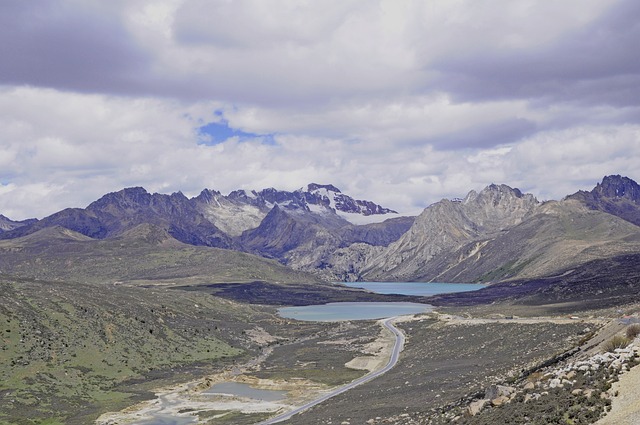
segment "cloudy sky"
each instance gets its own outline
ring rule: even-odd
[[[510,184],[543,199],[557,199],[581,189],[591,189],[605,174],[622,174],[640,180],[640,3],[636,0],[574,0],[552,1],[514,0],[143,0],[44,0],[36,2],[5,0],[0,7],[0,213],[14,219],[42,217],[68,206],[83,207],[105,193],[139,185],[152,192],[198,194],[204,187],[223,191],[272,187],[293,190],[311,182],[332,183],[354,197],[372,200],[394,209],[412,213],[444,197],[460,197],[491,182]]]

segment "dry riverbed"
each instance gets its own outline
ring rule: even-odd
[[[336,386],[294,375],[296,369],[304,371],[307,367],[316,365],[298,361],[291,367],[293,375],[285,379],[272,379],[259,377],[255,374],[265,367],[269,368],[267,360],[272,353],[273,349],[266,349],[262,356],[252,360],[242,367],[238,367],[194,381],[157,390],[155,399],[143,402],[119,412],[112,412],[104,414],[96,421],[96,425],[136,424],[160,418],[183,418],[186,423],[200,424],[211,423],[255,423],[278,412],[287,411],[323,395]],[[364,373],[359,371],[372,371],[382,368],[388,361],[395,339],[389,330],[382,326],[376,339],[366,342],[354,334],[358,327],[347,322],[338,326],[338,332],[347,333],[340,338],[303,341],[303,346],[308,347],[310,342],[321,351],[338,348],[349,353],[352,358],[343,365],[346,368],[358,371],[354,376]],[[230,382],[244,384],[256,389],[286,392],[286,397],[277,401],[268,401],[226,394],[207,394],[206,390],[215,385]],[[267,338],[264,342],[274,342]]]
[[[407,344],[400,363],[385,375],[327,401],[289,420],[292,425],[314,423],[401,423],[405,424],[444,423],[451,419],[446,412],[451,411],[463,412],[471,402],[493,384],[515,379],[521,372],[573,347],[597,328],[599,336],[585,341],[582,353],[586,355],[597,349],[601,340],[620,330],[619,322],[604,318],[536,317],[477,317],[435,313],[426,315],[406,316],[398,325],[407,336]],[[277,345],[241,368],[236,368],[192,382],[157,391],[157,398],[120,412],[105,414],[96,423],[104,425],[145,423],[145,419],[160,414],[166,417],[184,417],[200,424],[255,424],[277,413],[290,410],[368,372],[383,367],[387,362],[394,339],[390,332],[372,322],[342,322],[319,334]],[[276,401],[264,401],[241,397],[203,394],[205,390],[220,382],[234,382],[247,384],[254,388],[287,391],[286,398]],[[638,380],[638,369],[616,384],[621,396],[614,404],[610,417],[615,418],[616,412],[627,416],[637,403],[632,398],[624,397]]]

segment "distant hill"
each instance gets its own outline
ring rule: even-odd
[[[69,281],[91,283],[111,283],[118,282],[191,284],[225,282],[246,282],[261,281],[287,283],[316,283],[321,282],[315,276],[288,268],[275,261],[236,251],[207,247],[189,245],[176,240],[164,227],[148,224],[141,224],[115,237],[106,239],[94,239],[60,226],[49,227],[20,238],[0,241],[0,273],[16,277],[54,281]]]

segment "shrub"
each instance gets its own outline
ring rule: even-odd
[[[616,335],[602,345],[605,352],[613,352],[619,348],[625,348],[631,341],[625,336],[620,335]]]
[[[628,326],[626,330],[626,337],[631,340],[635,339],[639,334],[640,336],[640,324],[633,324],[629,326]]]

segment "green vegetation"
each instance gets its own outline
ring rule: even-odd
[[[478,280],[478,282],[483,283],[498,281],[511,278],[517,276],[521,271],[535,260],[535,257],[530,259],[522,260],[512,260],[493,270],[481,276]]]
[[[0,241],[0,254],[2,258],[2,272],[17,277],[42,280],[93,283],[133,282],[141,284],[156,283],[168,283],[191,284],[226,282],[247,282],[260,281],[289,283],[298,282],[318,282],[317,278],[309,274],[292,270],[275,261],[235,251],[184,244],[163,233],[157,234],[161,230],[144,224],[119,238],[94,240],[61,227],[49,228],[22,238]]]
[[[186,292],[107,285],[84,285],[2,279],[0,283],[0,389],[0,422],[32,424],[43,423],[88,423],[104,411],[120,409],[148,396],[149,381],[170,378],[177,375],[189,376],[189,369],[197,365],[223,366],[250,348],[243,334],[265,315],[248,308],[209,296]]]

